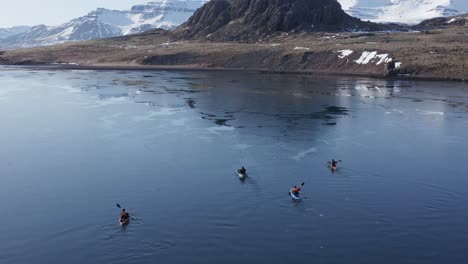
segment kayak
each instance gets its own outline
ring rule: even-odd
[[[293,200],[299,201],[301,199],[300,194],[296,195],[292,192],[292,190],[291,188],[289,193]]]
[[[238,169],[236,172],[240,179],[241,178],[242,179],[246,177],[248,175],[241,173],[240,172]]]
[[[119,222],[121,226],[125,226],[128,225],[128,224],[130,220],[130,216],[128,214],[128,218],[124,219],[120,217],[119,220]]]

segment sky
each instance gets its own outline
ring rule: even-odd
[[[0,28],[22,25],[35,25],[44,24],[53,26],[61,24],[71,19],[82,16],[99,7],[121,10],[128,9],[133,5],[146,3],[152,0],[0,0]]]

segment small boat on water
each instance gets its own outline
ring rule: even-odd
[[[240,179],[245,179],[243,178],[247,177],[247,174],[239,172],[241,171],[239,170],[236,171],[236,172]]]
[[[290,189],[290,192],[289,193],[293,200],[297,201],[301,200],[300,194],[299,193],[295,194],[294,194],[292,190],[294,189]]]
[[[125,226],[128,225],[128,224],[130,220],[130,216],[129,213],[127,218],[125,218],[119,217],[119,222],[121,226]]]

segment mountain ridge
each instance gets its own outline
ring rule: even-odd
[[[391,22],[395,23],[412,24],[417,24],[425,20],[437,17],[449,17],[468,13],[468,1],[464,0],[338,0],[345,11],[350,15],[374,22],[385,23]]]
[[[30,27],[28,26],[13,26],[15,27],[4,28],[0,28],[0,40],[3,39],[19,34],[26,32]]]
[[[178,27],[174,32],[183,38],[206,39],[216,41],[257,41],[276,33],[303,32],[338,31],[375,30],[389,27],[385,25],[378,25],[368,22],[364,22],[345,13],[341,8],[340,4],[335,0],[219,0],[209,2],[195,12],[193,16],[185,23]]]
[[[128,10],[121,11],[99,8],[83,16],[71,20],[58,26],[37,25],[29,28],[25,31],[18,34],[12,34],[0,40],[0,48],[7,49],[31,47],[45,45],[49,45],[71,41],[77,41],[120,36],[140,33],[155,28],[172,29],[186,21],[195,11],[199,7],[209,0],[154,0],[143,5],[134,5]]]

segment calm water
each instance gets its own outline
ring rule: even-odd
[[[25,69],[1,68],[0,73],[0,208],[4,215],[1,227],[0,263],[285,263],[292,262],[313,263],[468,263],[468,174],[466,168],[468,141],[468,85],[459,83],[415,82],[329,77],[325,78],[224,72],[39,71]],[[134,218],[124,230],[119,226],[117,202],[129,209]],[[290,186],[305,182],[302,202],[296,204],[287,196]],[[246,165],[250,178],[241,182],[234,172],[240,165]],[[332,157],[343,161],[337,172],[333,174],[325,164]]]

